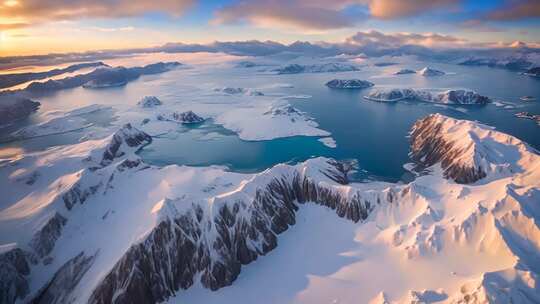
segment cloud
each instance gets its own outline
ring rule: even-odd
[[[378,18],[387,19],[397,18],[421,14],[432,10],[444,8],[455,7],[459,4],[460,0],[372,0],[364,2],[368,3],[371,15]]]
[[[373,30],[365,32],[359,32],[346,40],[349,44],[361,46],[374,45],[386,48],[394,48],[406,45],[417,45],[427,47],[444,48],[451,47],[458,47],[466,45],[468,41],[464,39],[448,35],[444,35],[435,33],[427,33],[423,34],[413,33],[403,33],[385,34],[378,31]]]
[[[90,27],[89,29],[94,31],[103,32],[126,32],[135,30],[135,28],[131,26],[125,26],[127,27],[112,28],[94,27]]]
[[[540,1],[536,0],[506,0],[507,3],[499,8],[491,12],[487,16],[487,18],[493,20],[517,20],[529,18],[533,18],[540,17]]]
[[[333,2],[329,1],[317,1],[295,0],[272,0],[268,1],[246,1],[227,6],[217,11],[216,16],[212,22],[214,24],[229,24],[239,22],[248,22],[256,26],[267,28],[280,28],[321,31],[349,27],[354,25],[358,18],[354,18],[344,13],[343,9],[353,1],[337,1]]]
[[[0,23],[0,31],[10,30],[22,28],[29,26],[29,24],[25,23],[6,23],[4,24]]]
[[[51,21],[75,19],[79,18],[124,17],[135,16],[151,12],[164,12],[172,14],[181,14],[193,4],[195,0],[155,0],[151,1],[141,0],[95,0],[91,1],[83,0],[9,0],[0,5],[0,18],[16,18],[23,19],[30,23],[34,23],[44,21]]]

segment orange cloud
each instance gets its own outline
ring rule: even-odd
[[[216,16],[212,23],[215,24],[221,24],[234,23],[240,21],[246,21],[259,27],[272,28],[282,28],[308,30],[325,30],[343,28],[353,26],[355,22],[351,17],[344,14],[341,10],[353,1],[338,1],[326,4],[321,1],[312,1],[298,0],[294,1],[280,0],[269,0],[271,1],[259,2],[255,1],[247,2],[242,2],[228,6],[216,12]]]
[[[464,39],[448,35],[444,35],[435,33],[426,33],[422,34],[416,33],[401,33],[387,34],[374,30],[364,32],[359,32],[347,39],[347,43],[360,46],[372,45],[376,45],[380,47],[391,48],[399,47],[405,45],[419,45],[429,47],[457,47],[466,45],[468,41]]]
[[[174,14],[181,14],[188,8],[193,5],[195,0],[155,0],[151,1],[139,0],[96,0],[92,1],[82,0],[9,0],[0,3],[0,18],[17,18],[25,20],[25,23],[34,23],[44,21],[66,20],[79,18],[92,17],[119,17],[134,16],[146,13],[159,11]]]
[[[456,6],[460,2],[457,0],[372,0],[368,1],[371,14],[375,17],[385,19],[404,17],[423,13],[427,11],[442,8],[446,8]]]

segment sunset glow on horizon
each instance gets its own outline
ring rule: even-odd
[[[171,42],[194,43],[204,44],[219,41],[271,40],[283,43],[298,41],[316,42],[321,41],[339,43],[359,32],[374,30],[387,34],[406,33],[435,34],[454,38],[443,46],[465,47],[477,44],[509,45],[517,40],[531,46],[538,46],[540,42],[540,2],[504,0],[488,1],[465,1],[449,0],[427,1],[367,0],[314,1],[300,0],[244,1],[222,0],[218,1],[164,0],[150,2],[142,1],[63,1],[7,0],[0,4],[0,56],[14,56],[116,49],[155,47]],[[437,47],[436,43],[420,45]]]

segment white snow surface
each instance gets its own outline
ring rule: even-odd
[[[344,185],[337,184],[323,174],[327,159],[318,157],[296,165],[279,165],[258,174],[238,174],[216,167],[194,167],[178,166],[154,167],[143,164],[125,170],[121,164],[126,160],[138,161],[134,148],[121,146],[122,153],[109,164],[96,170],[113,136],[5,159],[0,164],[0,250],[16,245],[26,250],[34,233],[56,212],[67,218],[67,223],[49,256],[53,259],[47,266],[41,263],[31,266],[30,293],[35,294],[64,263],[82,251],[88,254],[99,252],[94,263],[71,294],[79,302],[86,302],[92,291],[130,246],[140,241],[165,217],[181,213],[195,203],[210,209],[236,198],[249,198],[272,179],[296,172],[309,177],[317,183],[347,196],[359,192],[364,197],[378,202],[366,221],[355,223],[338,217],[334,211],[321,206],[308,204],[300,206],[296,225],[278,236],[278,248],[243,268],[240,276],[231,286],[215,291],[204,289],[199,283],[169,299],[169,303],[369,303],[400,303],[427,302],[456,303],[471,299],[473,303],[538,303],[540,299],[540,230],[537,223],[540,218],[540,156],[530,147],[516,138],[475,122],[452,119],[440,115],[441,133],[464,150],[461,161],[486,164],[490,169],[486,178],[474,184],[463,185],[444,178],[438,163],[408,185],[374,182]],[[274,126],[274,122],[292,128],[299,126],[320,136],[320,131],[290,105],[273,103],[248,107],[240,107],[215,116],[217,121],[249,138],[260,138],[255,125]],[[102,182],[102,188],[68,211],[60,196],[76,184],[86,188]],[[241,117],[255,117],[256,121],[237,122]],[[272,134],[284,135],[283,129],[275,129]],[[287,122],[294,118],[300,122]]]

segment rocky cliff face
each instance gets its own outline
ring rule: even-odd
[[[310,177],[295,169],[285,170],[282,175],[271,178],[267,184],[256,189],[254,195],[247,200],[244,194],[235,193],[215,200],[209,210],[194,203],[187,211],[179,212],[175,209],[173,202],[166,200],[162,209],[165,215],[162,220],[144,241],[131,247],[93,292],[90,303],[154,303],[164,301],[181,289],[188,289],[199,275],[202,285],[209,289],[214,290],[230,285],[238,277],[242,265],[248,264],[275,248],[277,244],[277,236],[295,224],[295,215],[302,203],[313,203],[325,206],[334,210],[338,216],[357,222],[366,219],[369,213],[380,200],[372,197],[363,197],[360,192],[352,194],[338,192],[336,188],[319,183]],[[325,171],[317,172],[337,182],[346,182],[344,166],[332,161],[326,163]],[[394,199],[390,194],[387,199]]]
[[[53,277],[38,293],[32,300],[31,303],[36,304],[61,303],[73,303],[77,300],[70,297],[71,291],[75,288],[85,273],[92,265],[97,253],[88,257],[82,252],[68,261],[57,271]]]
[[[53,217],[47,221],[47,222],[36,234],[33,238],[30,245],[38,255],[38,256],[42,258],[46,256],[52,250],[57,239],[60,237],[63,226],[67,223],[67,219],[58,213],[55,213]]]
[[[411,157],[421,169],[438,164],[442,167],[445,177],[464,184],[473,183],[488,176],[508,176],[520,172],[524,172],[531,164],[537,153],[534,149],[512,136],[498,132],[487,126],[474,122],[454,119],[438,114],[433,114],[417,121],[414,125],[410,134],[411,138]]]
[[[486,176],[486,169],[469,161],[470,158],[460,162],[460,158],[464,152],[453,140],[448,140],[444,133],[444,123],[446,118],[438,114],[433,114],[421,119],[414,124],[411,134],[411,158],[424,167],[429,167],[438,163],[443,167],[445,177],[454,179],[457,183],[472,183]]]
[[[18,248],[15,248],[0,254],[0,303],[13,303],[18,299],[24,298],[29,293],[29,285],[26,276],[30,275],[30,266],[27,253]]]
[[[109,164],[116,158],[123,156],[127,151],[131,152],[135,152],[144,146],[149,144],[152,142],[152,138],[147,134],[132,127],[131,124],[126,124],[118,131],[114,134],[110,143],[106,148],[103,153],[103,157],[101,161],[101,165],[105,166]]]

